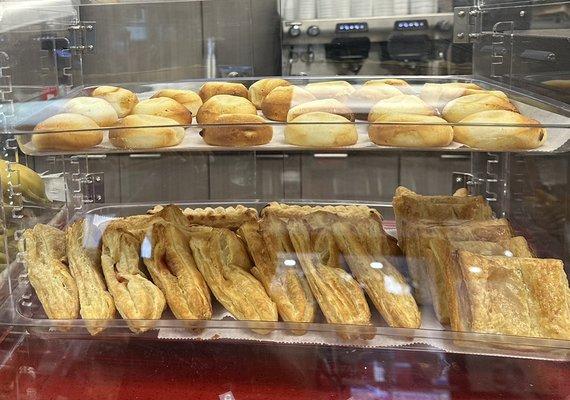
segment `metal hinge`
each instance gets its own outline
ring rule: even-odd
[[[454,193],[458,190],[464,188],[468,190],[469,194],[473,194],[474,189],[473,189],[476,184],[473,174],[462,172],[452,172],[452,193]]]
[[[478,24],[482,11],[475,7],[454,7],[454,43],[470,43],[476,40],[481,36],[477,29]]]
[[[69,40],[69,49],[75,53],[93,53],[95,46],[95,21],[76,21],[67,28],[70,33]]]
[[[104,190],[104,173],[87,173],[82,180],[81,184],[83,196],[83,203],[105,203]]]

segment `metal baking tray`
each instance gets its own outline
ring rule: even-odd
[[[90,149],[75,151],[38,151],[31,143],[31,133],[36,124],[45,119],[60,112],[63,105],[70,98],[89,95],[94,87],[81,87],[73,90],[66,95],[47,102],[16,103],[16,121],[13,133],[17,135],[20,148],[26,155],[39,156],[70,154],[154,153],[171,152],[276,151],[315,151],[315,148],[295,146],[285,143],[283,133],[286,123],[268,121],[274,128],[274,137],[270,144],[241,148],[212,146],[205,143],[199,135],[201,128],[208,125],[194,123],[186,128],[186,134],[182,143],[176,146],[156,149],[136,150],[117,149],[111,145],[108,139],[108,128],[104,129],[104,139],[101,144]],[[284,77],[294,84],[302,86],[308,83],[335,80],[345,80],[356,86],[372,79],[397,78],[406,80],[418,94],[423,83],[472,82],[488,89],[504,91],[519,108],[522,114],[540,121],[548,131],[546,143],[538,149],[524,151],[531,153],[563,153],[570,150],[570,105],[528,92],[512,89],[498,85],[488,80],[466,76],[360,76],[356,77],[337,76],[333,77]],[[405,150],[440,151],[479,151],[454,142],[450,146],[435,148],[402,148],[376,145],[369,140],[367,132],[370,123],[357,119],[358,142],[352,146],[332,148],[319,148],[318,151],[376,151],[400,149]],[[197,91],[206,80],[189,80],[171,83],[149,84],[114,84],[133,91],[142,99],[150,98],[155,91],[165,88],[183,88]],[[240,82],[247,86],[261,78],[229,78],[222,81]],[[384,123],[388,125],[403,125],[406,123]],[[463,125],[457,123],[449,125]]]
[[[140,336],[156,340],[217,340],[270,342],[303,345],[347,346],[366,348],[412,348],[416,350],[454,352],[474,354],[489,354],[497,356],[559,360],[570,361],[570,341],[489,334],[451,332],[437,322],[431,306],[422,306],[422,325],[420,329],[395,328],[388,327],[373,306],[371,306],[373,328],[358,326],[326,324],[321,314],[314,323],[239,321],[230,316],[212,297],[214,306],[214,316],[212,320],[176,320],[167,308],[160,320],[144,321],[154,327]],[[0,276],[1,282],[0,295],[0,324],[12,326],[26,331],[30,334],[46,338],[61,337],[89,337],[84,320],[48,320],[29,282],[20,255]],[[103,219],[144,213],[156,204],[142,204],[92,205],[75,217],[91,217]],[[300,201],[284,200],[287,204],[318,205],[364,204],[376,209],[385,215],[392,214],[391,204],[386,202],[377,203],[346,201],[333,202],[304,200]],[[195,202],[177,204],[182,207],[209,207],[242,205],[260,210],[268,201],[252,200],[235,202]],[[106,329],[96,337],[129,337],[135,335],[128,328],[125,320],[118,318],[109,322]],[[339,328],[350,335],[374,334],[370,340],[342,340],[336,335]],[[391,221],[384,221],[385,228],[390,234],[395,234],[395,224]],[[255,333],[252,329],[272,330],[267,336]],[[306,331],[303,336],[292,334],[291,330]],[[57,217],[62,222],[61,211]]]

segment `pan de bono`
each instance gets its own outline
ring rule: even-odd
[[[301,104],[290,109],[287,116],[287,122],[291,121],[300,115],[308,113],[321,111],[342,116],[354,123],[355,117],[351,109],[342,103],[335,99],[323,99],[321,100],[316,100]]]
[[[74,150],[87,149],[101,143],[103,139],[103,132],[95,121],[83,115],[68,113],[62,113],[48,118],[35,126],[34,132],[53,132],[51,133],[37,133],[32,135],[31,141],[37,150]]]
[[[204,102],[198,111],[196,119],[199,124],[211,124],[219,115],[226,114],[250,114],[257,115],[257,109],[250,101],[243,97],[228,95],[215,95]]]
[[[186,107],[174,100],[168,97],[158,97],[141,101],[133,107],[132,114],[136,114],[153,115],[161,117],[169,118],[176,121],[181,125],[190,125],[192,122],[192,114]]]
[[[517,110],[515,106],[507,100],[498,96],[484,92],[480,92],[480,93],[463,96],[449,102],[444,108],[442,112],[443,118],[450,122],[458,122],[469,115],[482,111],[495,110],[506,110],[516,112]]]
[[[277,87],[282,86],[288,86],[291,84],[289,82],[283,79],[277,78],[268,78],[257,81],[250,86],[248,91],[250,101],[255,105],[257,109],[261,109],[261,105],[264,99],[271,91]]]
[[[368,119],[368,121],[372,122],[378,119],[382,114],[402,114],[400,113],[423,115],[438,115],[435,109],[427,104],[416,96],[410,95],[400,95],[381,100],[374,105],[371,110]]]
[[[542,127],[538,121],[509,110],[491,110],[471,114],[459,122],[466,125],[454,126],[454,140],[460,143],[466,144],[470,147],[485,150],[525,150],[538,148],[545,142],[547,135],[546,129]],[[467,124],[498,124],[493,126],[470,126]],[[509,124],[516,125],[532,125],[530,126],[504,126]]]
[[[219,116],[213,121],[213,125],[204,128],[201,133],[204,141],[208,144],[216,146],[239,147],[244,147],[262,145],[270,142],[273,135],[273,128],[261,117],[257,115],[247,114],[225,114]]]
[[[194,92],[190,90],[172,89],[163,89],[154,94],[151,98],[167,97],[172,99],[183,105],[185,107],[191,112],[194,117],[197,113],[199,108],[203,103],[201,98]]]
[[[246,87],[240,83],[224,82],[207,82],[202,85],[198,93],[202,100],[204,102],[214,96],[219,95],[229,95],[241,97],[248,99],[248,91]]]
[[[344,103],[356,114],[356,118],[363,120],[367,119],[373,105],[381,100],[392,97],[404,94],[396,87],[385,84],[378,84],[376,85],[366,85],[358,89],[349,96]]]
[[[383,114],[369,126],[369,136],[371,141],[378,145],[404,147],[441,147],[448,146],[453,140],[453,129],[446,121],[441,118],[436,116],[432,116],[408,114]],[[399,122],[406,123],[401,125],[392,125]],[[419,123],[416,125],[411,123]]]
[[[349,146],[357,143],[358,135],[355,125],[345,118],[341,116],[324,112],[313,112],[298,116],[287,125],[284,132],[285,142],[294,145],[312,147],[330,147]]]
[[[364,86],[387,85],[392,86],[401,90],[401,92],[405,94],[409,94],[413,93],[413,89],[405,80],[392,78],[387,78],[389,79],[372,80],[365,82]]]
[[[305,89],[314,95],[318,99],[322,99],[335,98],[338,100],[342,101],[348,97],[355,90],[353,86],[348,82],[339,80],[340,81],[333,81],[310,83],[305,86]]]
[[[118,118],[117,113],[111,104],[101,98],[87,97],[76,97],[67,102],[64,107],[64,113],[80,114],[89,118],[96,122],[101,127],[112,126],[117,122]]]
[[[306,90],[296,86],[281,86],[274,89],[268,94],[262,102],[261,107],[263,113],[265,117],[272,120],[285,122],[287,119],[287,115],[290,109],[298,105],[311,101],[316,100],[315,96]]]
[[[102,98],[111,104],[117,113],[118,117],[121,118],[129,114],[138,101],[137,96],[132,92],[123,88],[111,86],[99,86],[93,90],[92,97]]]
[[[183,127],[178,126],[178,122],[172,119],[153,115],[133,114],[121,119],[109,133],[109,140],[113,146],[124,149],[149,149],[174,146],[179,144],[183,140],[185,132]]]
[[[450,101],[462,96],[469,94],[472,94],[477,91],[484,90],[479,86],[472,83],[453,82],[449,83],[425,83],[420,93],[420,98],[430,105],[440,110]]]

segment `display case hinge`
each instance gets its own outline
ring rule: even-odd
[[[95,21],[73,21],[75,22],[68,27],[69,34],[69,50],[77,54],[93,53],[95,48]]]
[[[454,193],[458,190],[463,188],[467,189],[469,194],[473,194],[474,188],[476,185],[476,181],[473,174],[462,172],[452,172],[452,193]]]
[[[475,7],[454,7],[454,43],[472,43],[480,38],[480,33],[478,28],[482,12],[481,10]]]
[[[82,179],[81,185],[83,196],[83,204],[98,203],[105,203],[104,192],[104,173],[87,173]]]

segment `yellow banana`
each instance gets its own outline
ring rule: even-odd
[[[42,202],[49,201],[45,193],[45,186],[41,177],[33,170],[21,164],[15,163],[11,163],[11,169],[17,172],[18,177],[14,172],[8,177],[7,165],[8,163],[4,160],[0,160],[0,181],[2,182],[3,194],[6,195],[8,190],[8,183],[10,182],[14,185],[20,184],[19,191],[26,200],[38,202]]]

